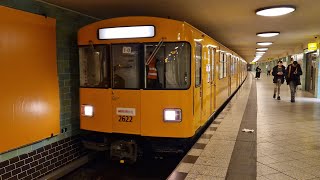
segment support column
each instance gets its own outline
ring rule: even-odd
[[[316,61],[317,65],[316,72],[317,70],[316,74],[315,81],[316,82],[315,87],[315,94],[316,98],[320,98],[320,59],[319,55],[320,51],[318,48],[317,52],[318,56]]]
[[[301,84],[302,90],[304,90],[305,92],[306,88],[306,69],[307,71],[306,60],[307,58],[306,53],[303,53],[303,60],[302,60],[303,62],[301,67],[302,69],[303,74],[302,75],[300,78],[301,78]]]

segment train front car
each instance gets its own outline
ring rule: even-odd
[[[142,145],[161,151],[171,151],[170,141],[179,149],[184,145],[184,140],[194,136],[196,125],[193,120],[194,109],[193,104],[193,94],[194,74],[192,57],[193,41],[194,36],[189,26],[182,22],[167,19],[148,17],[126,17],[100,21],[81,28],[78,33],[78,38],[80,65],[80,95],[81,115],[80,120],[82,129],[100,133],[101,137],[99,142],[94,143],[85,140],[86,147],[111,150],[111,156],[120,159],[136,160],[138,148]],[[165,141],[165,145],[160,144]],[[178,142],[182,142],[180,147]]]

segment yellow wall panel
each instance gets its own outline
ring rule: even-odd
[[[55,19],[24,12],[0,6],[0,75],[1,79],[0,98],[0,153],[28,144],[35,142],[59,133],[59,113],[60,109],[58,79],[56,57],[56,23]]]

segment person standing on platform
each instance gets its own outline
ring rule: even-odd
[[[289,65],[288,66],[286,72],[287,72],[286,77],[287,84],[289,85],[291,93],[291,102],[295,102],[295,99],[296,89],[298,85],[301,85],[300,76],[301,74],[302,76],[302,71],[301,66],[296,62],[298,61],[293,61],[293,63]]]
[[[276,93],[277,95],[277,100],[281,100],[280,95],[280,87],[284,82],[284,80],[286,72],[285,65],[284,67],[281,60],[279,60],[277,66],[273,67],[272,75],[274,76],[273,80],[274,86],[274,91],[273,98],[276,98]]]
[[[256,77],[255,78],[259,79],[260,78],[261,70],[261,69],[258,65],[256,68]]]
[[[267,76],[270,76],[271,69],[270,65],[267,65]]]

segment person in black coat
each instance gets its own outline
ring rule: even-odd
[[[273,99],[274,98],[276,98],[276,94],[277,94],[277,98],[278,100],[282,99],[280,97],[280,87],[284,82],[286,71],[285,65],[284,67],[281,60],[279,60],[277,66],[273,67],[272,75],[274,76],[273,80],[274,86],[275,84],[274,89]]]
[[[295,102],[295,97],[296,89],[298,85],[301,85],[300,76],[301,74],[302,76],[302,71],[301,66],[296,62],[298,61],[293,61],[293,63],[289,65],[288,66],[286,72],[287,72],[286,77],[287,84],[289,85],[291,93],[291,102]]]
[[[258,65],[256,68],[256,77],[254,77],[258,79],[259,77],[260,79],[261,69]]]

